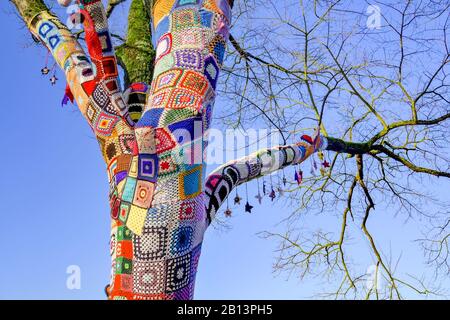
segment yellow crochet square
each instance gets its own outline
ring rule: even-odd
[[[154,28],[156,29],[157,26],[162,19],[169,14],[175,2],[175,0],[155,0],[154,6],[153,9],[153,16]]]
[[[141,208],[137,206],[133,205],[131,207],[126,225],[134,234],[138,235],[142,235],[143,230],[147,213],[147,209]]]
[[[129,172],[128,176],[133,178],[137,178],[138,166],[138,157],[136,156],[135,155],[131,161]]]

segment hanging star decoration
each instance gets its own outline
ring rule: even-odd
[[[247,200],[245,207],[245,212],[251,213],[251,211],[253,208],[253,206],[249,204],[249,203]]]
[[[56,84],[56,82],[58,79],[54,74],[50,79],[51,84],[54,85]]]
[[[240,205],[240,201],[243,199],[238,196],[240,195],[236,195],[234,199],[234,204]]]
[[[45,67],[41,69],[41,74],[43,75],[47,75],[50,71],[50,70],[46,65]]]
[[[263,198],[259,192],[258,193],[255,197],[258,201],[260,205],[261,203],[262,205],[262,200]]]
[[[275,191],[274,192],[273,187],[269,195],[269,196],[271,199],[271,201],[275,201],[274,200],[276,196]]]
[[[231,217],[232,213],[232,211],[228,208],[227,208],[224,213],[226,217]]]
[[[330,163],[329,162],[325,160],[322,164],[324,168],[329,168],[330,167]]]

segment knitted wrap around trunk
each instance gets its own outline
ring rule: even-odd
[[[117,198],[113,196],[112,207],[114,211],[111,236],[112,278],[108,296],[113,299],[193,299],[195,279],[204,233],[209,223],[205,207],[205,195],[203,189],[205,165],[203,155],[215,97],[215,89],[224,55],[231,11],[227,1],[210,1],[184,0],[178,1],[155,1],[153,9],[153,30],[156,59],[152,84],[147,90],[143,83],[140,90],[133,89],[125,94],[129,106],[139,101],[139,95],[146,94],[146,103],[143,114],[134,127],[137,149],[131,160],[131,165],[125,177],[118,178],[119,171],[111,172],[113,176],[112,190],[117,190]]]

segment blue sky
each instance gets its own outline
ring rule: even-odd
[[[104,299],[103,288],[109,280],[109,214],[107,177],[95,138],[75,106],[60,107],[60,102],[64,93],[65,83],[61,72],[56,73],[60,79],[54,87],[39,72],[44,65],[46,53],[44,48],[35,46],[28,33],[19,22],[8,2],[3,0],[0,5],[0,28],[4,30],[2,39],[0,87],[3,137],[0,141],[2,176],[0,183],[0,197],[2,204],[2,231],[0,235],[1,264],[0,269],[0,299]],[[312,297],[314,293],[332,290],[338,283],[334,280],[328,280],[323,277],[301,280],[296,275],[274,274],[272,266],[275,261],[277,242],[259,237],[258,233],[267,230],[282,230],[284,226],[277,224],[292,210],[289,205],[280,201],[272,206],[266,198],[262,206],[255,205],[254,214],[244,214],[243,206],[235,209],[234,217],[228,220],[229,229],[211,229],[206,232],[196,285],[196,299],[296,299]],[[381,209],[374,212],[378,219],[372,219],[370,227],[380,240],[380,246],[390,249],[395,257],[402,256],[398,269],[399,275],[414,274],[420,276],[429,271],[422,262],[424,256],[412,240],[420,236],[419,221],[405,222],[404,217],[393,218],[394,212]],[[338,230],[339,221],[334,215],[322,214],[301,217],[298,224],[303,228],[321,227]],[[81,269],[81,290],[66,289],[66,267],[77,264]],[[450,184],[442,180],[427,187],[438,196],[445,197]],[[367,249],[367,243],[358,238],[350,240],[353,244],[351,253],[356,256]],[[373,262],[369,258],[356,267],[363,273]],[[249,185],[251,200],[256,193],[256,182]],[[348,226],[361,234],[356,224]],[[410,298],[418,298],[411,293]]]

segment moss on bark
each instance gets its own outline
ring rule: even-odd
[[[152,79],[154,63],[155,53],[151,40],[150,18],[149,14],[148,5],[145,0],[133,0],[131,4],[128,19],[128,26],[126,42],[116,49],[116,54],[120,64],[125,69],[125,85],[128,86],[132,83],[141,82],[150,83]]]

